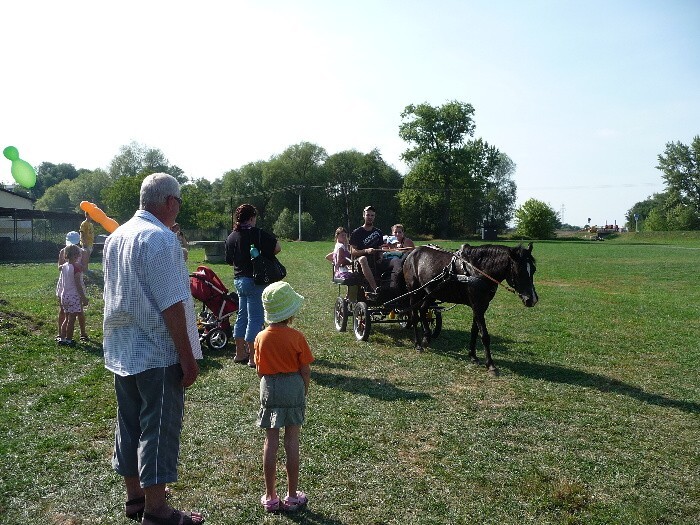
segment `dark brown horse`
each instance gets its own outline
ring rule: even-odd
[[[420,351],[429,344],[431,334],[426,318],[428,307],[436,301],[470,305],[473,311],[469,357],[473,362],[479,363],[476,353],[476,342],[479,331],[484,346],[487,370],[494,376],[499,373],[493,362],[490,349],[490,338],[485,321],[485,313],[503,279],[510,285],[509,289],[519,296],[525,306],[532,307],[539,301],[533,281],[535,261],[532,255],[532,242],[526,248],[521,245],[513,248],[500,245],[486,245],[475,247],[465,244],[454,253],[431,245],[418,247],[407,256],[403,266],[403,274],[411,305],[411,322],[414,326],[416,348]],[[423,338],[419,343],[418,319],[423,329]]]

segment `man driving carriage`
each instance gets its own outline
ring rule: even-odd
[[[380,290],[376,280],[387,270],[391,270],[390,290],[394,293],[399,289],[398,278],[401,271],[402,258],[382,258],[382,250],[390,247],[385,242],[381,230],[374,226],[376,211],[373,206],[366,206],[363,211],[363,225],[355,229],[352,233],[349,240],[351,254],[360,266],[361,270],[371,289],[371,293],[378,294]]]

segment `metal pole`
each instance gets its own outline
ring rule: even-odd
[[[301,241],[302,239],[302,221],[301,216],[302,212],[301,191],[300,189],[298,199],[298,240]]]

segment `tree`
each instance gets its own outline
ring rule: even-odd
[[[105,204],[105,212],[121,224],[131,218],[140,205],[140,188],[143,181],[147,175],[123,176],[114,181],[112,185],[105,189],[102,194],[103,201]]]
[[[639,226],[640,230],[657,231],[668,231],[677,230],[684,231],[700,229],[700,217],[692,206],[679,194],[671,189],[664,192],[655,194],[651,197],[634,205],[626,214],[626,221],[629,228],[634,229],[636,225],[634,218],[635,213],[640,217]]]
[[[677,142],[666,143],[666,151],[658,156],[659,164],[656,168],[663,172],[663,177],[666,182],[668,190],[679,195],[681,204],[689,205],[694,211],[696,216],[700,216],[700,136],[695,136],[690,146]]]
[[[273,233],[278,237],[283,239],[294,240],[298,239],[298,230],[299,214],[291,212],[289,209],[285,208],[280,214],[273,226]],[[301,216],[301,227],[306,238],[313,238],[309,233],[315,231],[316,225],[312,216],[308,212],[303,212]]]
[[[560,222],[557,213],[550,206],[543,202],[535,199],[529,199],[515,212],[516,222],[516,234],[527,238],[542,239],[549,239],[555,237],[555,231]]]
[[[169,162],[161,150],[145,146],[134,141],[128,145],[122,146],[118,155],[114,157],[110,163],[108,170],[110,177],[115,180],[124,177],[140,175],[147,175],[159,172],[168,173],[177,179],[181,184],[187,181],[187,177],[183,176],[183,172],[178,166],[171,166]]]
[[[483,220],[492,227],[504,231],[513,216],[516,197],[516,185],[511,176],[515,171],[515,164],[505,153],[496,152],[493,164],[486,177]]]
[[[49,187],[45,192],[41,198],[36,201],[35,208],[39,210],[67,212],[74,211],[74,206],[71,202],[69,195],[71,180],[66,179]]]
[[[111,185],[112,181],[104,170],[99,169],[94,171],[80,170],[80,175],[70,183],[68,192],[71,203],[77,211],[79,208],[79,204],[83,201],[87,201],[95,204],[102,209],[104,205],[102,198],[102,191]]]
[[[64,180],[72,180],[78,177],[78,172],[72,164],[63,163],[59,164],[53,164],[49,162],[43,162],[37,169],[37,180],[35,185],[31,190],[32,195],[39,200],[45,194],[46,190]]]
[[[468,163],[468,153],[465,142],[467,137],[473,136],[475,128],[473,120],[474,109],[470,104],[453,101],[439,107],[433,107],[426,103],[418,105],[408,105],[401,114],[403,121],[399,128],[399,136],[411,145],[401,156],[410,166],[420,168],[413,178],[431,180],[440,194],[439,213],[439,234],[446,238],[450,235],[451,203],[454,186],[469,183],[469,173],[466,167]]]

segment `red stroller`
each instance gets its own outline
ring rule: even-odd
[[[200,342],[206,342],[209,347],[214,350],[219,350],[225,347],[232,334],[230,322],[230,318],[238,309],[239,303],[237,294],[229,291],[214,271],[205,266],[199,266],[195,272],[190,274],[190,287],[192,296],[203,303],[197,322],[200,335]]]

